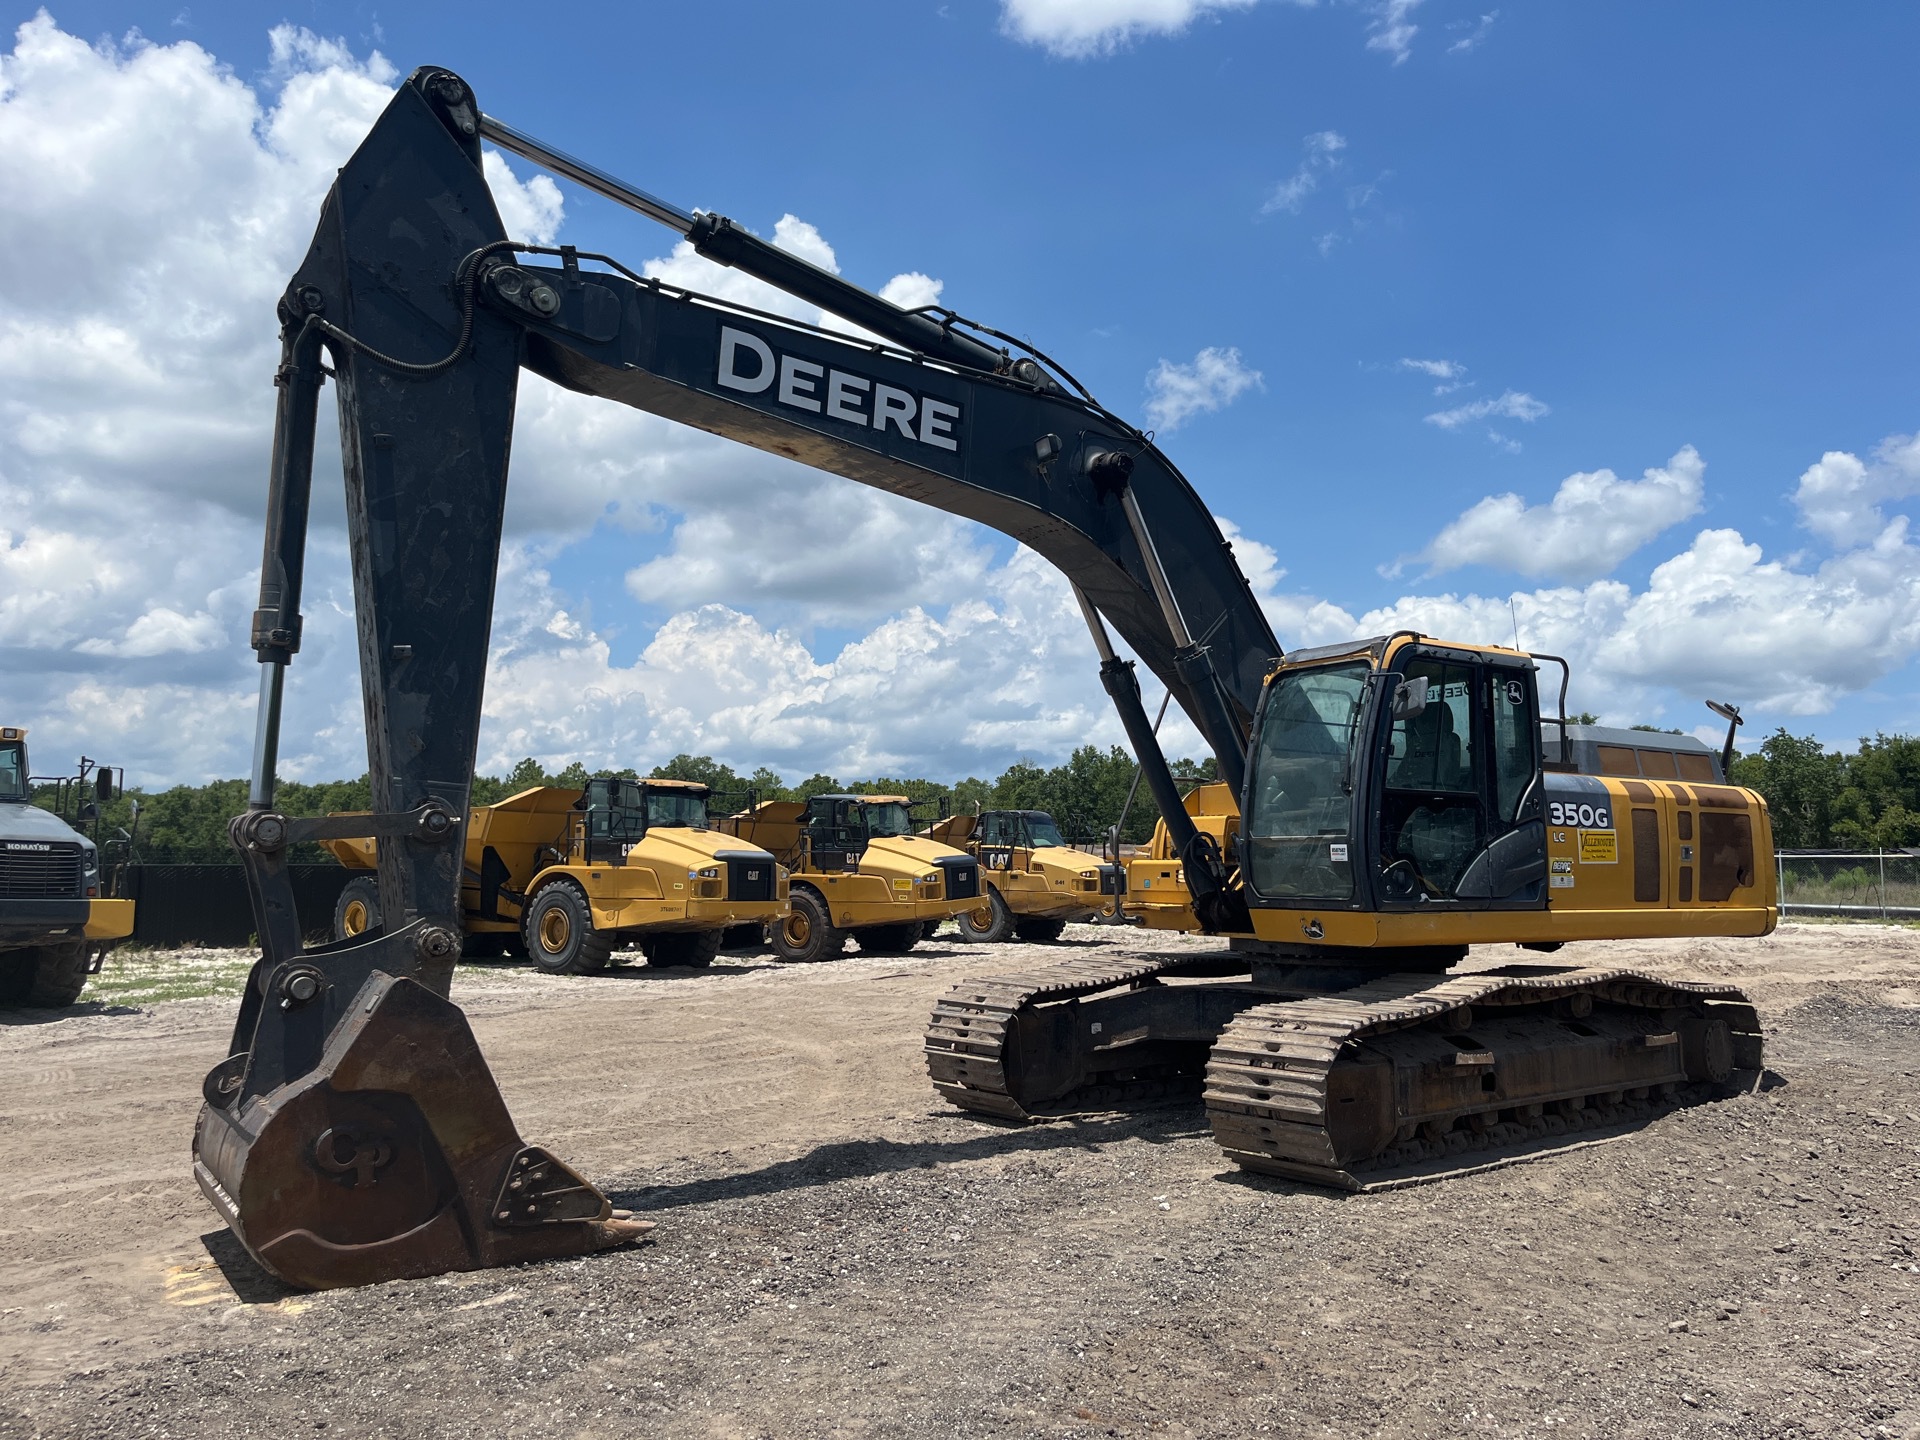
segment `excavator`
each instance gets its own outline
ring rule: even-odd
[[[672,206],[485,114],[459,75],[426,66],[403,82],[326,197],[313,243],[278,303],[282,345],[260,596],[251,631],[261,682],[248,809],[229,826],[251,887],[260,944],[226,1057],[206,1075],[192,1161],[201,1190],[259,1264],[291,1285],[316,1289],[585,1253],[630,1242],[650,1228],[547,1149],[522,1139],[449,987],[461,940],[462,865],[518,379],[524,370],[985,523],[1027,545],[1067,575],[1201,928],[1253,947],[1168,959],[1067,959],[961,985],[939,1002],[924,1045],[938,1091],[971,1113],[1021,1120],[1201,1084],[1218,1139],[1235,1164],[1355,1188],[1379,1165],[1500,1155],[1710,1095],[1761,1064],[1754,1008],[1734,989],[1546,961],[1573,938],[1765,934],[1776,921],[1767,813],[1756,795],[1725,786],[1547,771],[1539,739],[1541,656],[1402,633],[1285,655],[1207,506],[1160,448],[1039,350],[941,307],[905,310],[775,247],[721,216]],[[301,591],[320,389],[336,383],[373,803],[367,815],[296,819],[274,806],[285,674],[301,645]],[[819,328],[651,280],[607,256],[509,239],[482,174],[483,140],[671,227],[700,254],[772,284],[863,332]],[[286,867],[290,845],[375,839],[380,923],[337,943],[305,948]],[[1197,726],[1244,818],[1230,852],[1193,824],[1148,718],[1126,645]],[[1525,946],[1527,964],[1467,962],[1470,946]]]

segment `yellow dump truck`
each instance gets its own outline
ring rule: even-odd
[[[1194,932],[1200,928],[1192,909],[1192,897],[1163,819],[1157,822],[1145,854],[1135,856],[1126,863],[1126,912],[1146,928]],[[1231,787],[1216,781],[1195,786],[1184,798],[1184,807],[1199,832],[1210,836],[1222,856],[1234,857],[1242,818]]]
[[[97,843],[60,815],[32,804],[25,727],[0,726],[0,1003],[62,1008],[78,999],[96,957],[110,944],[132,934],[135,902],[108,896]],[[84,823],[113,793],[113,770],[83,762],[82,775],[58,782],[61,796],[76,796],[75,820]],[[92,809],[84,802],[88,788],[93,789]]]
[[[995,810],[946,818],[928,829],[931,839],[966,850],[980,862],[989,905],[956,918],[961,937],[991,943],[1015,937],[1031,943],[1057,940],[1068,922],[1092,920],[1099,912],[1117,913],[1127,888],[1123,868],[1068,846],[1050,814],[1035,810]]]
[[[773,853],[791,872],[791,911],[772,931],[773,948],[782,959],[797,962],[829,959],[840,954],[849,935],[864,951],[889,954],[910,951],[930,925],[983,908],[979,863],[965,852],[913,833],[909,798],[895,795],[826,794],[803,801],[768,801],[718,822],[738,838]]]
[[[580,974],[604,968],[630,942],[655,966],[708,966],[728,928],[777,924],[787,913],[788,877],[773,855],[710,826],[707,813],[708,786],[684,781],[601,776],[582,789],[538,787],[469,811],[462,901],[468,955],[523,953],[548,973]],[[371,873],[349,880],[335,908],[335,939],[358,934],[380,923],[378,889]],[[371,839],[325,842],[344,865],[371,871],[377,855]]]

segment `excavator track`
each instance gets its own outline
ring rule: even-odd
[[[982,978],[957,985],[937,1002],[923,1043],[929,1071],[936,1089],[955,1106],[974,1113],[1015,1121],[1058,1117],[1070,1108],[1091,1109],[1164,1097],[1177,1077],[1129,1072],[1126,1078],[1105,1077],[1105,1083],[1078,1086],[1071,1095],[1072,1107],[1030,1103],[1017,1086],[1019,1064],[1015,1042],[1019,1018],[1039,1006],[1152,984],[1165,975],[1202,968],[1213,956],[1198,963],[1187,957],[1159,956],[1122,961],[1090,958],[1059,962],[1035,969]]]
[[[1128,1052],[1120,1042],[1145,1038],[1145,1029],[1103,1031],[1100,1006],[1154,1001],[1162,977],[1205,970],[1205,958],[1153,957],[1121,963],[1083,960],[960,984],[936,1004],[924,1048],[935,1087],[958,1108],[1010,1121],[1034,1120],[1188,1093],[1204,1052],[1204,1100],[1216,1139],[1230,1160],[1247,1170],[1351,1191],[1381,1189],[1496,1166],[1623,1133],[1667,1109],[1712,1098],[1759,1071],[1762,1045],[1757,1016],[1743,995],[1730,987],[1666,981],[1633,970],[1518,966],[1472,975],[1387,974],[1344,989],[1306,994],[1258,990],[1247,982],[1161,989],[1158,1012],[1189,1048]]]
[[[1762,1062],[1756,1013],[1740,992],[1729,987],[1664,981],[1628,969],[1508,970],[1451,977],[1391,975],[1339,993],[1254,1006],[1240,1013],[1217,1040],[1209,1060],[1205,1100],[1216,1138],[1229,1157],[1244,1169],[1351,1190],[1377,1189],[1505,1163],[1639,1124],[1663,1110],[1703,1100]]]

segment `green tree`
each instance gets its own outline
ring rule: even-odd
[[[1777,845],[1783,848],[1831,848],[1834,844],[1835,805],[1845,785],[1846,761],[1842,754],[1828,752],[1815,737],[1793,737],[1782,727],[1762,743],[1757,754],[1737,758],[1729,779],[1760,792],[1768,801]],[[1857,819],[1851,811],[1843,818]]]

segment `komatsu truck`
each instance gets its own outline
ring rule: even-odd
[[[52,1008],[72,1005],[80,996],[91,968],[108,945],[133,933],[134,901],[109,895],[98,843],[56,813],[30,803],[31,789],[25,726],[0,726],[0,1003]],[[80,795],[93,791],[92,806],[103,804],[114,794],[112,769],[89,764],[92,781],[84,774],[62,788]]]

